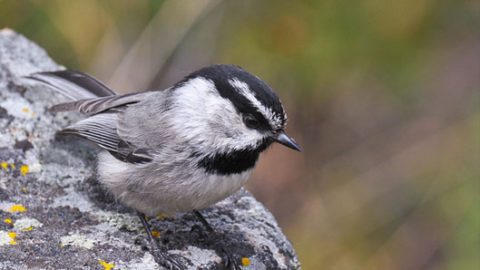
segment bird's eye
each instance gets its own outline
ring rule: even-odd
[[[260,123],[254,116],[250,115],[247,115],[243,117],[243,120],[247,127],[254,129],[259,127]]]

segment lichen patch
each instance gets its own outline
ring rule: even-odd
[[[60,242],[61,247],[70,246],[72,246],[82,248],[89,249],[93,248],[96,242],[95,240],[87,238],[85,235],[77,234],[76,233],[70,235],[61,237],[61,244]]]
[[[148,252],[145,252],[144,256],[140,259],[137,258],[126,263],[124,262],[119,262],[118,267],[118,268],[123,270],[132,269],[152,270],[156,270],[158,269],[158,265],[155,261],[153,256]]]
[[[24,164],[25,165],[21,165],[20,170],[20,172],[22,176],[26,176],[30,169],[29,170],[29,166]]]
[[[30,231],[34,228],[43,226],[43,224],[36,219],[32,218],[22,218],[17,220],[16,220],[14,224],[14,227],[16,231]]]
[[[100,265],[104,267],[104,270],[110,270],[114,268],[115,266],[115,264],[106,262],[106,261],[100,259],[99,262]]]
[[[0,210],[11,213],[22,213],[27,211],[26,207],[21,204],[17,204],[8,202],[0,202]]]
[[[9,167],[9,163],[8,163],[4,161],[2,162],[0,162],[0,166],[3,170],[7,171]]]
[[[16,239],[17,236],[15,232],[12,232],[0,231],[0,246],[9,245],[15,245],[17,244]]]
[[[242,256],[241,261],[242,266],[246,267],[250,265],[251,263],[250,259],[247,257],[243,257]]]
[[[92,211],[93,205],[93,203],[86,198],[86,197],[81,194],[77,192],[72,188],[66,188],[68,189],[64,189],[68,192],[66,195],[59,197],[55,198],[51,206],[52,207],[69,206],[73,208],[77,208],[82,212],[88,212]]]
[[[33,116],[31,108],[31,104],[27,103],[29,102],[20,96],[21,95],[16,94],[16,98],[8,99],[1,102],[0,101],[0,106],[7,110],[7,113],[17,118],[24,119],[28,119],[33,117]]]

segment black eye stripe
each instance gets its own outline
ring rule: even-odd
[[[247,126],[255,128],[256,127],[259,125],[259,121],[254,117],[251,115],[247,115],[243,117],[243,119],[245,123]]]
[[[258,114],[259,115],[250,114],[252,113],[244,114],[243,119],[244,123],[250,128],[261,130],[268,130],[272,129],[269,122],[263,117],[263,115],[257,112]]]
[[[209,78],[215,85],[217,89],[222,97],[231,101],[234,106],[237,110],[239,112],[243,115],[251,114],[258,120],[262,129],[269,129],[270,125],[267,119],[258,110],[245,96],[241,94],[235,89],[233,87],[227,80],[214,80]]]
[[[237,80],[247,85],[254,96],[263,106],[272,110],[275,115],[280,115],[280,124],[283,125],[285,121],[283,116],[284,114],[282,106],[278,98],[268,85],[258,78],[236,66],[228,65],[214,65],[199,70],[189,75],[182,81],[176,85],[180,84],[194,78],[201,77],[205,78],[213,82],[217,90],[222,97],[231,101],[237,111],[243,115],[252,114],[259,122],[259,129],[270,130],[278,127],[271,127],[270,123],[260,111],[250,101],[228,82],[232,80]]]

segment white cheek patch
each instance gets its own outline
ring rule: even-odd
[[[262,115],[267,119],[272,127],[282,127],[282,120],[280,116],[272,111],[271,109],[265,106],[256,98],[254,94],[246,83],[241,81],[237,79],[230,79],[229,82],[234,88],[238,90],[239,93],[249,100],[252,105],[257,108]],[[283,104],[282,107],[283,110]]]
[[[248,128],[244,124],[241,116],[230,101],[220,96],[212,81],[204,78],[198,77],[188,81],[182,86],[175,90],[175,96],[172,110],[168,120],[180,136],[191,142],[204,145],[208,145],[217,150],[240,149],[250,146],[255,142],[261,140],[263,135],[256,131]],[[231,131],[232,136],[224,136]],[[212,122],[216,125],[212,127]]]

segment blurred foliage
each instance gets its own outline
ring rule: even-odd
[[[480,269],[480,83],[480,5],[478,1],[462,0],[349,1],[345,0],[271,1],[186,1],[132,1],[0,0],[0,27],[10,27],[38,43],[58,62],[70,68],[88,71],[121,91],[151,87],[161,88],[169,85],[196,68],[212,63],[232,63],[240,65],[269,82],[281,95],[289,113],[289,130],[306,149],[302,156],[275,146],[263,156],[249,187],[273,212],[296,248],[304,269]]]
[[[340,83],[346,79],[352,79],[356,81],[369,80],[373,76],[380,78],[382,83],[387,83],[389,90],[397,92],[407,91],[408,83],[419,78],[428,51],[432,49],[432,43],[437,42],[437,35],[448,19],[455,20],[459,18],[448,18],[449,14],[457,12],[465,22],[460,27],[468,26],[472,31],[480,25],[480,20],[467,7],[471,1],[459,1],[441,2],[429,0],[389,1],[370,0],[366,1],[347,1],[328,0],[324,1],[303,1],[299,2],[285,1],[271,1],[239,3],[243,8],[231,8],[237,15],[236,30],[225,30],[227,38],[222,38],[228,48],[221,57],[235,62],[257,63],[257,70],[265,73],[282,74],[285,79],[293,78],[300,87],[296,90],[308,93],[326,95],[332,89],[324,86]],[[263,59],[259,64],[257,59]]]

